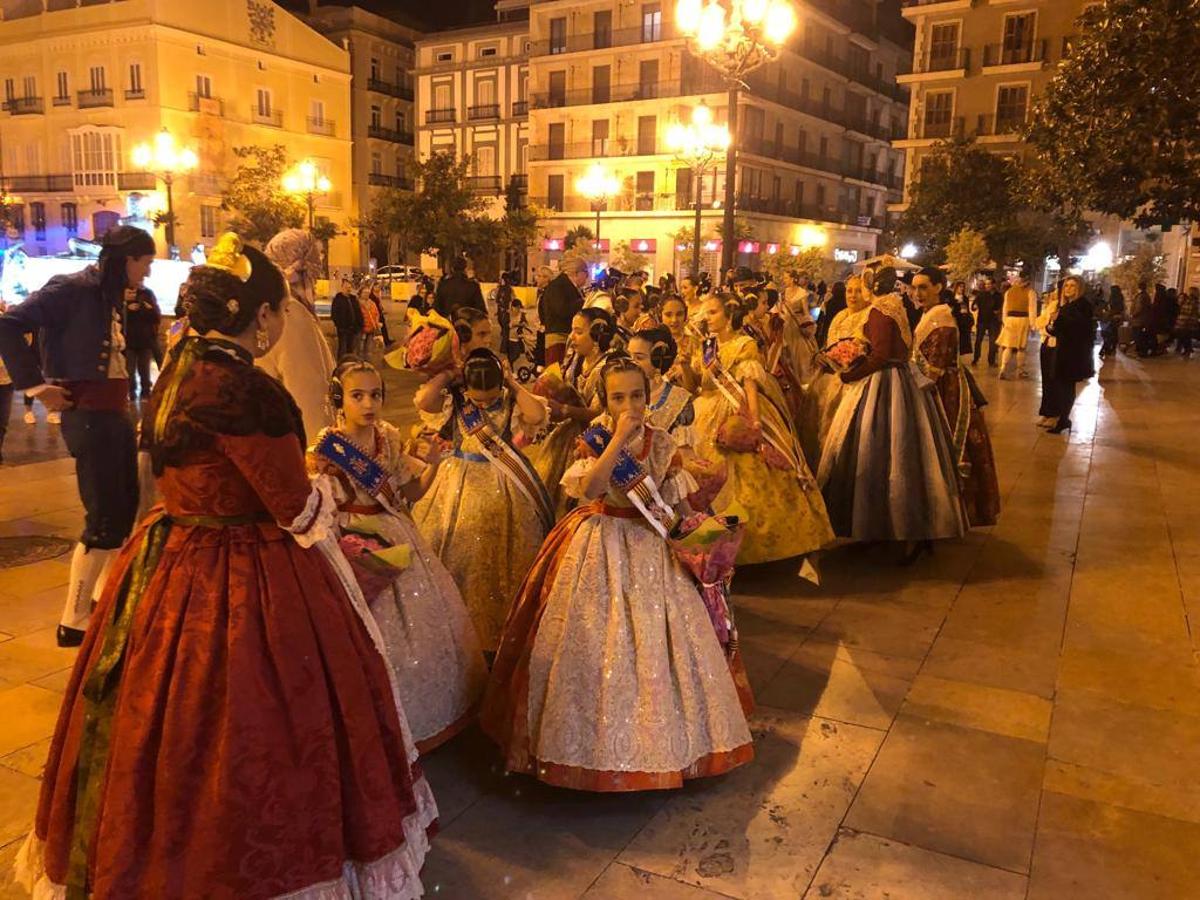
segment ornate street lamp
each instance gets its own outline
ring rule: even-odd
[[[309,231],[313,230],[315,219],[315,196],[329,193],[332,184],[326,176],[321,175],[315,163],[307,159],[300,162],[285,174],[282,179],[282,186],[286,192],[302,196],[307,206]]]
[[[668,128],[666,136],[667,147],[674,153],[676,159],[691,169],[693,182],[695,186],[694,207],[695,214],[692,255],[691,274],[695,279],[699,271],[703,179],[708,171],[713,168],[718,155],[730,147],[730,134],[727,128],[713,123],[711,109],[702,100],[692,111],[691,122],[687,124],[677,123]]]
[[[598,164],[593,164],[586,173],[577,180],[575,186],[578,193],[589,200],[596,217],[596,223],[594,239],[596,249],[599,250],[600,232],[600,213],[606,209],[608,200],[619,192],[620,186],[618,179]]]
[[[167,216],[165,230],[169,256],[171,247],[175,247],[175,218],[173,208],[173,195],[172,188],[175,177],[193,170],[199,165],[197,155],[192,149],[178,147],[174,138],[164,127],[155,137],[152,143],[142,143],[134,148],[131,155],[133,163],[142,170],[154,172],[165,184],[167,200]]]
[[[728,127],[731,137],[726,151],[725,201],[723,227],[722,271],[727,270],[733,263],[736,165],[737,104],[739,91],[747,87],[743,79],[749,72],[774,59],[796,26],[796,14],[789,0],[677,0],[675,25],[687,39],[689,50],[712,65],[726,80],[728,87]]]

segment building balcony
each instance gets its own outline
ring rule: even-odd
[[[471,121],[476,121],[498,119],[500,116],[500,108],[498,104],[485,104],[467,107],[467,118]]]
[[[252,105],[250,114],[252,123],[278,128],[282,128],[282,119],[283,115],[282,110],[278,109],[263,110],[256,105]]]
[[[431,109],[426,111],[426,124],[447,123],[455,123],[457,118],[456,110],[451,107],[446,109]]]
[[[223,99],[216,97],[199,95],[194,92],[189,92],[189,110],[193,112],[198,112],[205,115],[224,116]]]
[[[843,174],[845,168],[840,159],[811,152],[798,146],[791,147],[778,145],[775,141],[760,138],[743,136],[737,143],[741,152],[769,159],[777,160],[839,176]]]
[[[510,175],[510,184],[515,185],[517,190],[524,193],[528,191],[528,175],[524,173]]]
[[[142,191],[151,191],[156,190],[158,181],[157,174],[150,172],[119,172],[117,176],[117,190]]]
[[[960,47],[946,52],[927,53],[915,58],[912,73],[897,77],[906,81],[922,80],[920,76],[965,75],[970,66],[971,53],[969,48]]]
[[[411,85],[403,83],[399,84],[385,81],[377,78],[370,78],[368,81],[368,90],[384,94],[393,97],[409,101],[414,100],[414,91]]]
[[[40,97],[25,97],[21,98],[15,98],[4,101],[3,110],[15,116],[24,115],[43,114],[45,110],[44,99]]]
[[[902,0],[902,14],[908,19],[929,14],[969,9],[972,7],[974,0]]]
[[[368,174],[368,184],[372,186],[409,190],[413,189],[412,182],[404,176],[396,175],[389,175],[377,172],[372,172]]]
[[[960,116],[937,121],[919,120],[915,123],[908,140],[941,140],[965,136],[965,118]]]
[[[541,109],[568,107],[597,104],[620,103],[714,93],[724,93],[726,89],[725,83],[714,75],[705,75],[673,81],[637,82],[614,84],[606,86],[560,92],[547,92],[534,94],[531,101],[534,109]]]
[[[661,153],[656,143],[639,143],[636,138],[632,139],[622,137],[613,139],[597,138],[590,141],[567,144],[548,144],[530,145],[528,149],[528,157],[530,161],[576,160],[580,159],[633,157],[640,156],[655,156]]]
[[[476,194],[484,194],[499,195],[502,191],[502,180],[499,175],[467,176],[466,181],[469,188]]]
[[[374,138],[400,144],[413,145],[413,133],[396,129],[388,128],[381,125],[370,125],[368,128],[368,137]]]
[[[146,95],[144,88],[138,88],[136,89],[126,89],[124,92],[124,96],[125,100],[140,100],[145,99]]]
[[[1047,56],[1049,40],[1045,38],[1016,46],[1000,43],[988,44],[983,47],[982,68],[987,69],[1014,66],[1029,66],[1035,69],[1040,68]]]
[[[309,133],[334,137],[336,129],[334,120],[326,118],[315,118],[309,115],[306,119],[307,130]]]
[[[114,107],[114,91],[111,89],[99,89],[97,90],[82,90],[77,93],[78,105],[80,109]]]
[[[978,115],[974,134],[979,137],[1010,137],[1014,139],[1018,138],[1024,129],[1026,122],[1025,114],[1007,114],[999,117],[993,114]]]
[[[528,115],[529,109],[529,100],[519,100],[513,102],[511,105],[511,115],[513,118],[524,117]]]
[[[71,174],[52,174],[50,175],[26,175],[8,176],[5,180],[6,188],[14,194],[32,194],[66,192],[74,191],[73,178]]]
[[[55,96],[52,100],[52,105],[56,107],[69,107],[72,102],[70,96]]]
[[[672,23],[664,22],[660,28],[640,27],[568,35],[560,39],[538,41],[532,42],[529,56],[534,57],[598,50],[671,40],[678,37]]]

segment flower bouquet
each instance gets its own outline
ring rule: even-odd
[[[762,437],[761,429],[753,425],[748,417],[743,412],[738,411],[728,417],[718,428],[716,435],[716,444],[721,450],[736,452],[754,452],[758,450]]]
[[[369,601],[376,597],[391,584],[395,577],[411,564],[411,547],[407,544],[390,545],[376,535],[357,531],[346,531],[339,540],[339,544],[365,597]]]
[[[702,457],[694,453],[681,454],[684,469],[694,478],[698,485],[697,489],[686,498],[691,509],[700,511],[709,509],[711,505],[722,489],[727,479],[727,466],[724,461],[716,462]]]
[[[680,523],[670,543],[673,554],[696,581],[717,637],[727,654],[731,655],[737,650],[737,633],[728,601],[729,585],[733,575],[735,561],[743,539],[744,517],[740,508],[732,506],[724,515],[714,516],[701,513],[694,514]]]
[[[587,405],[582,399],[577,390],[565,381],[560,363],[554,363],[544,369],[534,382],[530,389],[534,395],[548,399],[558,404],[583,407]]]
[[[843,373],[850,371],[863,359],[870,353],[870,343],[864,339],[851,336],[839,339],[828,345],[817,354],[817,361],[832,372]]]
[[[456,366],[460,341],[451,323],[434,310],[425,315],[413,310],[408,311],[410,334],[405,347],[384,357],[385,361],[394,368],[406,368],[418,371],[429,377]]]

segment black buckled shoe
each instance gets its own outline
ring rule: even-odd
[[[81,645],[85,635],[85,631],[60,624],[57,629],[56,635],[57,645],[60,648],[73,648]]]

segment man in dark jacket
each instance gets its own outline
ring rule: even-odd
[[[363,328],[363,317],[361,307],[353,291],[352,284],[348,278],[343,278],[340,289],[331,302],[331,317],[337,333],[337,360],[355,352],[355,348],[361,339]]]
[[[435,302],[436,311],[451,321],[460,307],[473,307],[487,314],[487,310],[479,283],[466,275],[466,259],[456,256],[451,262],[451,271],[437,287]]]
[[[983,285],[972,295],[971,308],[976,314],[976,332],[972,365],[978,365],[984,338],[987,337],[989,342],[988,355],[988,366],[997,367],[998,344],[1001,325],[1000,315],[1003,304],[1003,299],[1000,293],[995,290],[993,281],[990,277],[984,279]]]
[[[154,295],[148,288],[132,288],[125,289],[125,328],[127,369],[129,377],[129,395],[131,400],[137,399],[139,381],[141,399],[147,399],[151,393],[150,361],[157,358],[161,313]]]
[[[56,276],[0,318],[0,354],[16,390],[39,398],[49,410],[62,410],[62,432],[68,450],[75,459],[77,484],[85,514],[85,526],[71,562],[67,600],[56,636],[60,647],[80,645],[90,616],[93,592],[107,563],[131,532],[138,504],[135,433],[128,411],[129,384],[125,358],[126,324],[125,289],[141,287],[156,253],[152,236],[133,226],[118,226],[103,237],[98,264],[75,274]],[[25,337],[41,333],[41,360]]]
[[[578,257],[571,257],[564,260],[560,274],[549,283],[539,299],[539,319],[545,334],[545,362],[547,366],[564,359],[572,319],[583,307],[582,287],[588,283],[588,271],[586,261]]]

